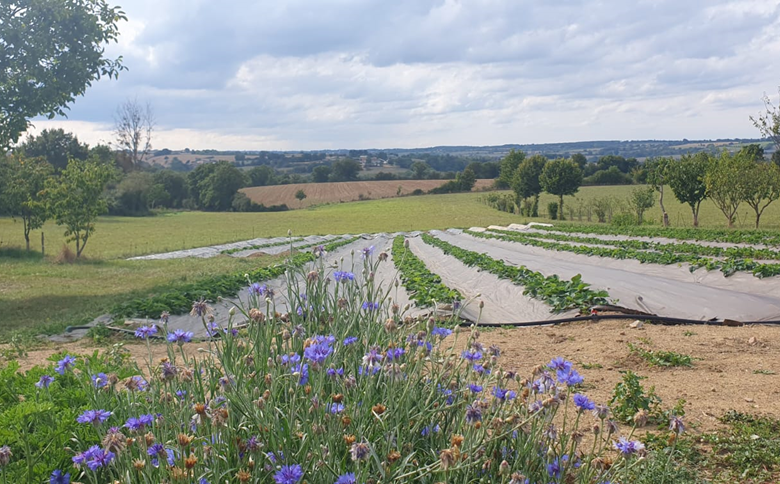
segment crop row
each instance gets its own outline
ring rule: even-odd
[[[540,226],[534,227],[542,230],[575,233],[653,237],[662,237],[680,240],[707,241],[731,243],[740,243],[761,244],[771,246],[780,246],[780,233],[775,231],[751,230],[684,228],[668,228],[643,226],[629,227],[618,227],[607,225],[562,224],[552,227],[546,227]]]
[[[278,246],[300,242],[304,238],[295,238],[290,240],[283,240],[278,242],[262,244],[263,245],[254,245],[234,248],[223,250],[219,253],[226,255],[228,255],[247,250],[253,250],[266,248]]]
[[[588,283],[583,282],[579,274],[568,281],[562,280],[556,275],[546,277],[540,273],[529,269],[524,266],[513,266],[494,259],[487,255],[460,248],[427,234],[422,234],[424,243],[440,248],[446,255],[451,255],[470,267],[475,266],[494,274],[501,278],[508,279],[515,284],[524,287],[523,294],[542,301],[548,304],[557,312],[575,308],[586,311],[592,306],[596,305],[607,304],[609,295],[606,291],[593,291]]]
[[[763,264],[747,259],[729,258],[721,260],[688,254],[682,254],[669,251],[649,251],[626,248],[613,248],[566,244],[541,240],[521,234],[504,235],[497,233],[485,233],[469,231],[464,231],[469,235],[480,238],[493,239],[524,244],[549,250],[568,252],[582,255],[604,257],[623,260],[628,259],[636,260],[642,263],[651,263],[665,265],[684,263],[689,263],[691,272],[702,267],[708,270],[720,270],[727,277],[739,271],[750,272],[757,277],[767,277],[780,274],[780,264]]]
[[[508,231],[495,229],[489,231],[506,235],[520,235],[531,238],[587,244],[606,245],[629,249],[663,251],[692,254],[700,256],[776,260],[780,260],[780,251],[750,247],[733,246],[729,247],[706,246],[688,242],[668,243],[653,242],[640,240],[613,240],[575,235],[562,234],[551,232],[524,232]]]
[[[201,281],[184,285],[173,290],[145,298],[137,298],[115,306],[111,312],[114,319],[131,317],[158,318],[164,311],[173,314],[183,314],[190,310],[194,301],[202,300],[215,301],[219,297],[233,297],[244,287],[248,285],[248,280],[259,282],[269,280],[283,275],[288,266],[284,264],[275,265],[256,269],[247,273],[236,273],[212,277]],[[313,261],[315,257],[312,252],[299,252],[291,257],[289,264],[295,267],[300,267],[309,262]],[[331,251],[355,241],[357,238],[339,240],[324,246],[325,251]],[[303,249],[319,245],[314,243],[297,248]]]
[[[396,236],[393,242],[392,249],[393,260],[400,273],[401,280],[409,295],[420,307],[430,306],[432,302],[448,303],[462,300],[463,296],[456,290],[450,288],[443,284],[440,276],[430,272],[422,260],[413,254],[405,244],[404,236]]]

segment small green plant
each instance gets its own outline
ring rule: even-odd
[[[661,414],[660,406],[662,402],[661,398],[656,395],[653,387],[646,391],[642,386],[640,382],[646,378],[638,375],[630,370],[620,372],[623,376],[621,382],[617,383],[613,390],[613,394],[609,404],[615,417],[619,420],[625,423],[631,423],[635,415],[641,410],[645,410],[653,420],[660,420]]]
[[[675,367],[688,367],[692,366],[693,359],[691,356],[675,352],[656,350],[648,350],[628,342],[628,345],[631,354],[639,357],[652,366]]]
[[[603,368],[603,365],[596,363],[581,363],[582,368],[587,370],[594,369],[599,369]]]
[[[752,482],[778,482],[771,477],[777,477],[777,472],[780,467],[780,420],[768,417],[758,417],[731,410],[719,420],[730,427],[725,431],[705,436],[703,441],[712,446],[714,453],[731,474],[732,482],[745,482],[752,479]]]
[[[2,353],[3,358],[10,360],[27,357],[27,347],[29,346],[29,342],[24,339],[19,333],[16,333],[11,336],[9,343],[9,347],[3,350]]]
[[[758,369],[753,371],[753,374],[773,375],[777,374],[776,373],[775,371],[763,369]]]
[[[693,331],[687,330],[683,332],[683,336],[688,337],[694,336],[698,334],[697,333]]]

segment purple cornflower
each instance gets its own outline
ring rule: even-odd
[[[358,338],[353,336],[349,336],[349,337],[344,338],[343,343],[344,346],[347,346],[352,344],[358,341]]]
[[[364,259],[369,257],[369,256],[373,255],[375,249],[373,245],[369,246],[371,247],[363,248],[362,251],[362,256]]]
[[[58,470],[54,470],[50,476],[49,484],[70,484],[70,474],[68,473],[63,474],[62,470],[56,469]]]
[[[575,405],[579,410],[581,412],[590,410],[594,410],[596,406],[594,402],[590,400],[587,396],[579,393],[574,395],[573,400]]]
[[[400,359],[405,352],[406,351],[402,348],[396,348],[392,349],[388,349],[386,354],[386,358],[390,361],[396,360],[396,361]]]
[[[501,388],[497,386],[493,388],[493,394],[496,398],[502,402],[516,398],[516,392],[506,389]]]
[[[266,455],[271,462],[273,464],[277,464],[278,461],[284,461],[285,459],[283,452],[279,451],[278,456],[272,452],[268,452]]]
[[[344,408],[345,408],[343,404],[339,403],[332,403],[330,407],[330,413],[333,414],[338,414],[342,412],[343,412]]]
[[[639,441],[629,441],[625,438],[621,437],[618,442],[613,443],[615,449],[619,450],[624,456],[628,456],[643,451],[645,447],[644,444]]]
[[[437,424],[432,428],[429,426],[424,427],[421,432],[422,437],[423,436],[427,436],[432,432],[437,434],[440,430],[440,426]]]
[[[678,435],[684,433],[685,429],[684,423],[682,417],[678,416],[671,416],[669,430],[674,432]]]
[[[340,475],[334,484],[356,484],[356,478],[354,473],[347,473]]]
[[[86,461],[88,468],[93,471],[96,471],[98,468],[106,466],[114,459],[115,455],[113,452],[106,450],[98,448],[98,450],[93,453],[90,459]]]
[[[362,363],[367,366],[371,367],[379,365],[383,359],[383,356],[381,352],[379,347],[375,346],[369,349],[369,352],[364,355],[362,359]]]
[[[256,294],[258,296],[263,296],[267,291],[267,285],[258,283],[252,283],[249,288],[249,292],[252,294]]]
[[[483,365],[479,364],[473,364],[473,369],[476,373],[480,375],[487,374],[489,375],[491,372],[491,370],[484,367]]]
[[[365,460],[368,458],[371,451],[370,446],[365,442],[356,442],[351,445],[350,451],[351,457],[353,461],[358,461]]]
[[[206,330],[209,337],[213,337],[219,334],[219,329],[220,331],[219,325],[215,322],[208,322]]]
[[[553,461],[546,466],[548,474],[551,477],[558,479],[560,476],[562,469],[561,463],[557,457]]]
[[[186,390],[178,390],[177,389],[176,394],[181,400],[184,400],[186,398],[187,392]]]
[[[293,365],[299,363],[301,359],[300,355],[296,354],[291,354],[289,355],[282,355],[281,358],[281,364],[284,366],[289,365]]]
[[[259,441],[257,436],[253,435],[253,436],[249,437],[246,442],[246,448],[251,452],[253,452],[257,450],[261,447],[261,443]]]
[[[93,386],[97,389],[105,387],[108,383],[108,376],[103,372],[93,375],[91,375],[91,379]]]
[[[331,368],[328,368],[326,372],[328,376],[333,377],[339,376],[343,376],[344,374],[344,369],[342,368],[335,369]]]
[[[167,336],[167,340],[172,343],[176,343],[180,345],[190,342],[194,336],[193,332],[185,331],[177,328],[174,332],[169,332]]]
[[[304,473],[300,465],[296,464],[294,465],[290,465],[282,466],[281,469],[274,474],[274,479],[277,484],[295,484],[303,478]]]
[[[142,326],[136,329],[135,333],[135,337],[142,339],[146,339],[151,336],[157,333],[158,329],[156,325],[149,325],[147,326]]]
[[[462,352],[462,358],[463,358],[473,363],[474,362],[479,360],[483,357],[482,352],[471,349],[472,350],[466,350]]]
[[[124,427],[134,431],[144,430],[146,426],[151,426],[154,421],[154,416],[150,414],[145,414],[138,417],[139,418],[132,417],[127,420]]]
[[[468,405],[466,411],[466,421],[472,424],[482,420],[482,411],[478,406],[474,405]]]
[[[309,360],[315,363],[322,365],[328,356],[333,353],[333,349],[331,347],[326,341],[322,343],[318,343],[308,346],[304,351],[304,357]]]
[[[346,282],[350,281],[354,281],[355,277],[353,273],[345,271],[335,271],[333,274],[334,279],[338,282],[346,283]]]
[[[470,389],[472,393],[479,393],[483,391],[483,387],[479,385],[475,384],[471,383],[473,384],[469,384],[469,389]]]
[[[564,383],[569,386],[574,386],[579,384],[583,382],[584,378],[574,369],[569,369],[568,371],[560,370],[557,371],[556,375],[559,382]]]
[[[444,339],[452,334],[452,330],[445,328],[438,327],[434,327],[430,334],[433,336],[437,336],[441,338],[442,339]]]
[[[561,357],[557,357],[552,359],[550,363],[546,366],[552,370],[567,372],[572,369],[572,363],[566,360]]]
[[[64,375],[65,371],[70,369],[74,366],[76,362],[76,358],[70,355],[66,355],[62,360],[58,361],[57,366],[55,370],[59,375]]]
[[[77,423],[98,425],[106,421],[112,414],[112,412],[100,409],[102,410],[88,410],[82,413],[77,419]]]
[[[165,452],[165,449],[163,445],[159,443],[156,443],[152,445],[147,449],[147,454],[150,456],[155,456],[161,454]]]
[[[299,364],[291,368],[292,374],[299,373],[299,385],[306,385],[309,379],[308,364]]]
[[[169,380],[175,378],[178,372],[178,368],[174,365],[168,361],[164,361],[162,364],[161,372],[164,380]]]
[[[55,379],[51,376],[47,375],[42,375],[39,380],[35,385],[38,388],[48,388],[50,385],[54,380]]]
[[[491,356],[500,357],[501,351],[499,347],[494,344],[489,347],[488,351]]]
[[[148,387],[148,383],[143,377],[139,375],[134,375],[131,379],[134,385],[137,389],[139,391],[146,391],[147,387]]]
[[[363,310],[372,311],[378,310],[380,306],[379,302],[376,302],[366,301],[362,303],[362,308]]]
[[[74,465],[79,466],[84,463],[88,460],[92,458],[94,454],[101,451],[100,447],[97,445],[93,445],[88,449],[72,457],[72,461]]]

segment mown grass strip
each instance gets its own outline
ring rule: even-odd
[[[304,238],[295,238],[291,240],[285,240],[273,243],[269,243],[260,245],[254,245],[239,247],[223,250],[219,253],[226,255],[230,255],[239,252],[247,250],[254,250],[273,247],[300,242]]]
[[[404,236],[396,236],[393,242],[392,250],[393,261],[401,276],[401,281],[411,298],[421,307],[431,306],[434,302],[449,303],[462,300],[463,296],[456,290],[450,288],[443,284],[440,276],[430,272],[422,260],[413,254],[405,245]]]
[[[567,244],[542,240],[518,233],[506,234],[483,232],[474,232],[468,230],[464,232],[474,237],[499,240],[527,245],[542,248],[548,250],[568,252],[582,255],[603,257],[621,260],[631,259],[644,263],[650,263],[664,265],[688,263],[692,272],[704,266],[708,271],[719,270],[727,277],[739,271],[749,272],[759,278],[772,276],[780,274],[780,264],[770,264],[758,263],[749,259],[743,259],[729,258],[722,260],[689,254],[682,254],[669,251],[656,251],[640,250],[618,247],[614,248]]]
[[[679,253],[684,253],[701,256],[774,260],[780,260],[780,251],[769,249],[762,249],[751,247],[745,247],[735,246],[729,247],[707,246],[689,242],[665,243],[636,240],[613,240],[577,235],[571,235],[548,232],[526,232],[508,231],[496,229],[491,229],[488,231],[505,235],[520,235],[536,239],[560,241],[613,246],[641,250],[669,251]]]
[[[780,235],[777,231],[757,230],[685,228],[670,228],[639,226],[635,227],[618,227],[602,225],[570,224],[560,224],[552,227],[536,226],[534,228],[547,231],[610,235],[619,235],[653,237],[662,237],[684,241],[688,240],[733,243],[739,243],[760,244],[770,246],[780,246]]]
[[[425,243],[439,248],[446,254],[454,257],[469,266],[475,266],[492,273],[502,278],[511,280],[515,284],[525,287],[523,294],[542,301],[548,304],[557,312],[577,308],[584,312],[594,305],[608,304],[609,294],[604,290],[596,291],[589,289],[590,285],[582,281],[581,275],[577,275],[568,281],[562,280],[556,275],[547,277],[524,266],[510,266],[487,255],[460,248],[428,234],[423,234],[422,238]]]
[[[289,266],[299,267],[314,260],[314,254],[310,252],[299,252],[292,256],[287,264],[279,264],[246,272],[229,274],[212,277],[198,282],[182,286],[173,291],[155,295],[147,298],[139,298],[117,305],[112,309],[111,314],[115,319],[132,317],[157,318],[165,311],[171,314],[182,314],[190,311],[193,302],[199,300],[213,301],[220,297],[234,297],[247,283],[247,278],[253,282],[266,281],[281,276]],[[324,246],[326,251],[331,251],[355,241],[357,237],[337,241]],[[319,245],[319,243],[313,243],[296,249],[303,249]]]

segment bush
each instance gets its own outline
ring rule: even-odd
[[[611,166],[609,169],[597,171],[594,174],[583,179],[583,185],[589,186],[596,185],[629,185],[633,183],[633,180],[630,175],[623,173],[615,166]]]
[[[558,209],[559,207],[558,202],[549,202],[547,206],[548,214],[548,218],[552,219],[553,220],[557,220],[558,218]]]

